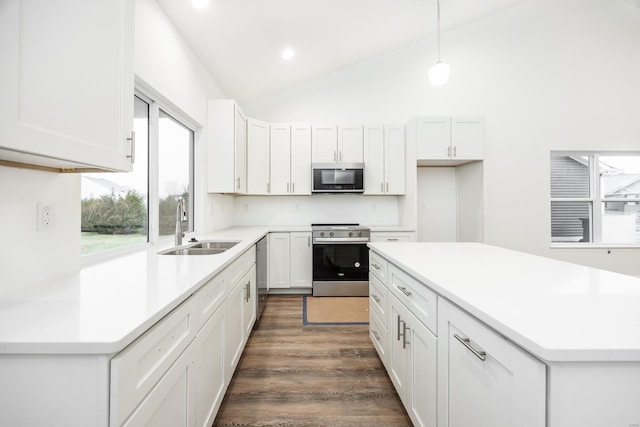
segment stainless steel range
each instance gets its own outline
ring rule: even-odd
[[[367,242],[369,242],[370,232],[369,228],[360,226],[356,224],[312,224],[313,264],[313,296],[368,296],[369,283],[368,278],[368,251]]]

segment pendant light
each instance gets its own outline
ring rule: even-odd
[[[450,72],[450,66],[446,63],[442,62],[440,58],[441,45],[440,36],[440,0],[436,0],[437,2],[437,32],[438,54],[438,62],[434,65],[428,70],[428,77],[430,81],[433,86],[440,86],[446,84],[448,80]]]

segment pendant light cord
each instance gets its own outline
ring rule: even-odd
[[[440,0],[437,0],[437,32],[438,52],[438,62],[441,62],[441,56],[440,52],[441,48],[440,35]]]

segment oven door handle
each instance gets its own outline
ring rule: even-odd
[[[313,243],[316,244],[320,243],[321,244],[339,244],[368,243],[370,239],[366,237],[358,238],[348,237],[350,238],[313,238]]]

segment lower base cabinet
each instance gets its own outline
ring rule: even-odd
[[[524,352],[482,324],[443,299],[439,297],[438,308],[439,363],[438,368],[438,427],[467,427],[472,425],[498,427],[544,427],[546,414],[545,402],[546,390],[546,372],[545,365]]]

